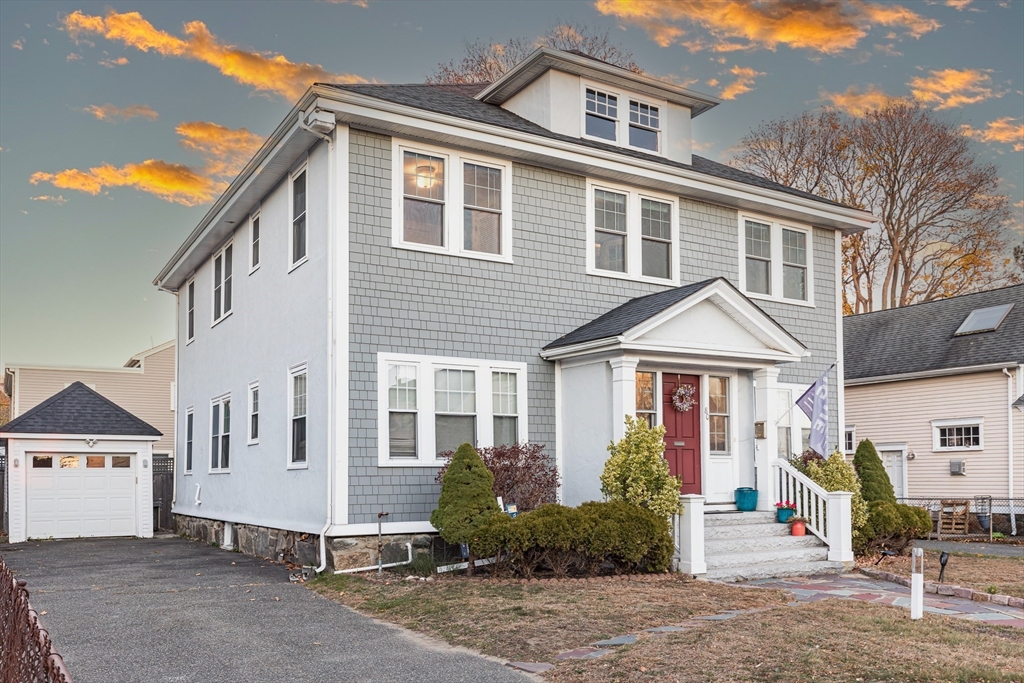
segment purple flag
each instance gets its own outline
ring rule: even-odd
[[[826,456],[828,437],[828,372],[833,368],[829,367],[801,396],[795,403],[807,416],[811,422],[811,431],[809,443],[811,449],[822,456]]]

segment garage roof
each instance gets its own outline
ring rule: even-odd
[[[76,434],[122,436],[163,436],[160,431],[80,382],[74,382],[66,388],[0,428],[0,434]]]

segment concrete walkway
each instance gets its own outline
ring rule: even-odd
[[[161,539],[107,539],[35,542],[0,546],[4,561],[27,583],[31,603],[65,661],[75,683],[292,683],[349,681],[390,683],[465,682],[522,683],[530,679],[496,661],[415,636],[407,631],[375,621],[289,581],[286,567],[180,538]]]
[[[982,542],[962,542],[931,540],[915,540],[913,544],[926,550],[945,551],[952,553],[964,553],[1017,558],[1024,560],[1024,546],[1016,546],[1012,545]]]

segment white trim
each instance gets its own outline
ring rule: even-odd
[[[953,452],[980,451],[984,450],[984,417],[969,417],[967,418],[939,419],[930,421],[932,432],[932,452]],[[979,433],[979,445],[967,447],[940,447],[940,429],[952,427],[972,427],[977,425]]]
[[[437,459],[435,454],[434,369],[452,369],[471,370],[475,372],[476,426],[477,447],[493,446],[492,372],[511,372],[517,374],[517,428],[519,442],[528,441],[528,376],[526,363],[380,352],[377,355],[378,440],[378,467],[438,467],[446,461]],[[388,370],[391,365],[409,365],[417,368],[417,407],[416,433],[417,459],[390,459],[389,454],[389,431]]]
[[[332,364],[330,379],[334,387],[330,418],[333,422],[332,446],[329,451],[336,460],[333,472],[335,503],[333,507],[334,520],[341,524],[348,523],[349,477],[349,421],[351,406],[349,395],[350,363],[349,302],[350,273],[349,264],[349,172],[349,157],[350,133],[348,125],[338,124],[335,128],[334,188],[331,194],[334,200],[335,221],[330,233],[333,257],[331,314]]]
[[[428,533],[434,533],[438,531],[427,521],[412,521],[408,522],[386,522],[381,525],[381,529],[384,535],[401,534]],[[329,537],[347,537],[376,535],[378,531],[378,525],[374,523],[360,523],[356,524],[340,524],[331,526],[325,534]]]
[[[262,225],[259,226],[260,232],[260,236],[254,239],[254,232],[260,219],[260,209],[256,209],[249,217],[249,241],[248,248],[249,273],[250,275],[260,268],[262,261]],[[257,261],[253,264],[253,249],[254,245],[258,247],[259,256]],[[259,242],[258,246],[255,242]]]
[[[893,382],[938,377],[978,373],[1019,367],[1015,363],[1009,362],[972,366],[967,366],[878,376],[849,379],[845,379],[845,385],[850,386],[858,386],[870,384]]]
[[[588,179],[586,185],[587,196],[586,213],[586,273],[590,275],[665,285],[678,285],[680,276],[679,249],[679,211],[678,198],[673,196],[623,185]],[[596,235],[595,214],[595,190],[601,190],[626,195],[626,255],[625,272],[603,270],[596,267],[595,248]],[[669,204],[671,220],[669,265],[670,273],[668,278],[659,278],[642,275],[642,220],[641,207],[643,198]]]
[[[844,455],[854,455],[857,447],[856,430],[856,425],[848,425],[844,427],[842,435],[842,446],[841,448]],[[848,434],[852,435],[850,441],[851,445],[849,449],[847,449],[846,442],[846,435]]]
[[[259,443],[259,432],[262,426],[260,423],[259,414],[258,399],[254,402],[254,391],[258,394],[260,387],[259,380],[248,383],[247,400],[247,416],[246,427],[247,445],[255,445]],[[257,420],[257,434],[255,438],[252,435],[252,418],[255,413]],[[256,409],[254,414],[254,403],[256,404]]]
[[[286,452],[286,469],[293,470],[308,469],[310,451],[308,447],[309,429],[309,397],[310,393],[308,367],[307,360],[289,367],[288,372],[287,401]],[[292,461],[293,420],[297,416],[293,415],[294,407],[294,378],[304,374],[306,378],[306,411],[304,416],[306,420],[306,428],[307,446],[304,461]]]
[[[308,171],[308,155],[303,158],[300,164],[288,173],[287,193],[288,201],[288,246],[287,261],[289,266],[286,272],[290,273],[309,260],[309,242],[310,224],[309,220],[310,198],[310,177]],[[292,256],[294,252],[294,224],[295,218],[294,213],[294,181],[301,173],[306,173],[305,182],[305,225],[304,236],[305,242],[303,256],[296,261],[292,261]]]
[[[196,298],[195,277],[193,276],[187,280],[185,286],[186,308],[186,346],[192,343],[195,339],[196,326],[195,323],[195,304]],[[191,322],[191,331],[189,328]],[[189,317],[191,314],[191,321]]]
[[[555,461],[558,480],[556,495],[556,502],[563,505],[564,465],[564,457],[563,444],[564,440],[563,411],[562,366],[562,360],[555,360],[554,365],[555,416]]]
[[[481,154],[457,151],[450,148],[410,141],[394,137],[392,141],[392,225],[391,246],[395,248],[505,263],[513,263],[512,166],[509,162]],[[404,152],[419,153],[443,159],[444,165],[444,187],[442,233],[442,247],[404,241],[404,169],[403,160]],[[502,174],[501,190],[502,194],[500,229],[501,254],[492,254],[464,249],[464,186],[463,171],[466,163],[498,169]]]
[[[207,469],[209,474],[230,473],[231,457],[231,421],[228,417],[228,431],[223,431],[225,419],[223,407],[224,402],[231,403],[231,393],[227,392],[210,400],[209,421],[210,429],[208,442],[212,443],[214,426],[213,413],[214,406],[220,406],[219,417],[219,422],[216,426],[218,430],[217,435],[219,440],[218,447],[218,467],[214,468],[212,464],[212,445],[209,453],[211,457],[207,459]],[[223,438],[226,434],[228,438],[228,467],[223,467],[224,458],[223,445]]]
[[[837,403],[838,409],[837,426],[846,426],[845,388],[845,360],[843,308],[844,297],[842,255],[842,235],[838,233],[833,233],[834,249],[834,262],[833,266],[835,271],[834,295],[835,301],[835,337],[836,351],[835,362]],[[853,447],[856,449],[856,439]]]
[[[580,77],[580,90],[579,94],[580,106],[580,134],[582,138],[606,144],[610,144],[625,147],[622,143],[622,110],[621,103],[623,99],[621,92],[610,85],[594,82]],[[587,98],[587,89],[593,90],[598,94],[616,97],[616,118],[596,113],[596,117],[614,122],[615,139],[613,140],[587,134],[586,118],[589,113],[586,108]]]
[[[909,485],[908,468],[908,444],[905,442],[892,442],[890,443],[880,443],[875,445],[876,451],[880,458],[883,452],[900,452],[902,463],[902,480],[901,484],[902,494],[896,496],[905,498],[910,496],[908,485]]]
[[[159,441],[162,437],[154,436],[124,435],[84,434],[49,433],[37,433],[5,432],[0,427],[0,437],[11,439],[61,440],[66,441],[72,440],[91,441],[150,441],[154,442]]]
[[[182,469],[184,475],[191,475],[195,467],[195,422],[194,405],[189,405],[185,411],[185,419],[183,431]],[[191,418],[192,424],[192,431],[191,440],[189,437],[189,418]],[[192,446],[192,452],[190,457],[188,450],[190,443]]]
[[[801,306],[814,307],[814,236],[812,227],[787,220],[782,220],[765,215],[741,210],[738,214],[738,242],[739,250],[738,289],[751,299],[760,299]],[[746,263],[745,220],[770,225],[770,294],[748,291],[746,283]],[[783,229],[806,234],[806,300],[788,298],[784,297]],[[842,294],[838,291],[837,298]]]
[[[211,304],[211,329],[231,315],[233,311],[234,295],[234,267],[233,262],[235,255],[233,248],[233,238],[222,245],[218,250],[214,252],[210,260]],[[215,313],[218,295],[216,277],[216,259],[223,257],[221,268],[222,279],[219,293],[221,314],[218,318]],[[229,277],[232,281],[232,295],[229,301],[229,307],[225,309],[224,302],[225,284]],[[225,274],[226,264],[230,261],[231,265],[231,276]],[[232,251],[229,259],[227,255],[228,248]]]

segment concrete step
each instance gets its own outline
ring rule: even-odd
[[[773,522],[769,524],[753,524],[710,526],[705,526],[704,533],[706,541],[724,539],[731,539],[754,538],[784,536],[791,536],[790,525]]]
[[[827,559],[828,548],[823,546],[816,547],[805,547],[773,550],[729,552],[712,555],[706,554],[707,570],[731,567],[758,566],[763,565],[767,567],[784,564],[813,562]]]
[[[787,531],[787,535],[779,535],[739,538],[733,537],[705,540],[705,552],[707,557],[723,554],[734,553],[747,553],[760,551],[783,550],[820,547],[825,547],[823,543],[814,535],[794,536],[788,534],[788,525],[778,525]]]
[[[752,512],[733,512],[711,513],[704,515],[705,528],[710,527],[743,525],[777,523],[775,519],[775,512],[769,511],[756,511]]]
[[[796,562],[762,565],[748,565],[713,569],[709,569],[704,578],[721,581],[741,581],[768,578],[776,578],[798,576],[812,576],[822,574],[844,574],[847,570],[842,562],[824,561]]]

